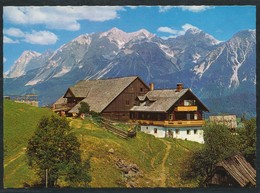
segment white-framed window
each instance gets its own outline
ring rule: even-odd
[[[154,128],[154,134],[157,134],[157,128]]]
[[[195,100],[184,100],[184,106],[194,106],[195,104]]]
[[[196,135],[198,133],[197,129],[194,129],[194,134]]]
[[[169,120],[173,120],[173,114],[169,114]]]
[[[198,116],[196,112],[194,115],[194,120],[197,120],[198,118]]]
[[[187,135],[191,135],[189,134],[191,133],[189,129],[187,131]]]
[[[176,134],[179,134],[180,133],[179,129],[177,129],[175,130]]]

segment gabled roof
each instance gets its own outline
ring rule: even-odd
[[[242,187],[246,186],[249,182],[250,183],[255,186],[256,184],[256,171],[245,159],[241,154],[239,154],[224,160],[218,163],[217,166],[220,166],[224,168],[240,185]]]
[[[87,102],[90,106],[90,110],[100,113],[101,112],[118,96],[135,80],[139,77],[136,76],[132,76],[134,77],[127,77],[110,79],[100,80],[83,80],[79,82],[74,86],[69,88],[68,90],[70,90],[75,97],[84,98],[81,102]],[[80,103],[79,103],[68,112],[71,113],[78,113],[78,108],[80,107]],[[65,96],[63,97],[66,97],[66,93]]]
[[[130,111],[134,111],[151,112],[167,112],[180,98],[188,92],[191,92],[198,101],[204,106],[205,110],[209,111],[208,110],[207,108],[194,94],[190,89],[183,89],[179,91],[176,90],[178,89],[167,89],[165,90],[154,90],[150,91],[144,96],[140,98],[139,96],[138,99],[140,99],[142,98],[143,100],[147,98],[150,100],[148,101],[155,101],[150,104],[151,105],[145,106],[146,105],[135,106],[130,109]]]
[[[61,97],[55,102],[52,104],[54,105],[67,103],[67,98],[63,98],[63,96]]]

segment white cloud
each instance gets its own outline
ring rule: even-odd
[[[4,64],[7,60],[4,56],[3,58],[3,62]]]
[[[23,41],[27,42],[28,43],[33,44],[46,45],[55,44],[58,39],[58,38],[54,33],[47,31],[34,31],[31,33],[26,33]]]
[[[25,34],[20,29],[16,28],[8,28],[10,29],[5,29],[4,28],[3,33],[9,36],[16,37],[24,37]]]
[[[162,32],[174,34],[178,31],[168,27],[160,27],[156,30],[159,32]]]
[[[160,6],[159,8],[159,12],[166,12],[170,10],[171,9],[176,8],[180,9],[184,11],[188,11],[196,13],[206,11],[206,10],[214,8],[214,6],[205,6],[201,5],[203,6]]]
[[[177,30],[169,27],[160,27],[156,30],[159,32],[168,33],[172,35],[168,36],[163,36],[160,38],[164,39],[173,38],[178,36],[181,35],[185,34],[185,32],[189,29],[195,29],[199,30],[199,28],[197,28],[197,27],[187,23],[187,24],[182,25],[181,30]]]
[[[159,6],[159,12],[166,12],[175,7],[171,6]]]
[[[33,44],[46,45],[55,44],[58,39],[58,37],[53,33],[49,31],[37,31],[33,30],[32,32],[24,32],[22,31],[18,28],[8,28],[10,29],[5,29],[3,30],[4,34],[10,36],[15,37],[20,39],[18,40],[14,40],[6,36],[4,36],[4,43],[20,43],[20,40],[28,43]]]
[[[184,24],[182,27],[182,28],[185,32],[189,29],[200,29],[198,28],[197,27],[190,24]]]
[[[49,6],[37,7],[34,6],[30,7],[16,7],[10,6],[8,7],[4,7],[4,19],[11,23],[16,24],[28,24],[32,25],[39,24],[44,24],[47,28],[54,29],[62,29],[66,30],[75,31],[80,29],[80,25],[79,20],[85,20],[101,22],[114,19],[119,18],[118,11],[125,9],[119,6],[79,6],[75,7],[71,6],[63,6],[47,7]]]
[[[210,9],[214,8],[214,6],[180,6],[177,8],[180,8],[184,11],[189,11],[197,13],[198,12],[202,12],[207,10]]]
[[[4,36],[3,39],[3,43],[8,43],[12,44],[19,43],[19,41],[18,40],[14,40],[6,36]]]

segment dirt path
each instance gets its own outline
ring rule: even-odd
[[[168,171],[168,167],[166,166],[166,162],[170,152],[171,147],[170,143],[164,140],[161,141],[166,145],[166,151],[162,161],[161,168],[161,175],[160,173],[161,182],[160,187],[166,187],[166,183]]]
[[[154,157],[151,159],[151,163],[150,163],[153,169],[153,171],[149,173],[152,175],[149,175],[150,185],[152,187],[166,187],[167,176],[169,171],[168,167],[166,164],[167,159],[169,155],[171,147],[171,144],[168,142],[164,140],[160,140],[165,144],[164,154],[162,158],[161,156],[162,161],[160,165],[156,167],[155,167],[154,163],[157,158],[158,158],[159,154],[159,153]]]
[[[21,151],[10,159],[8,159],[8,160],[5,164],[4,162],[4,167],[6,167],[7,166],[20,157],[25,154],[25,148],[22,148]]]

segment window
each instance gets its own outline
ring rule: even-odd
[[[197,129],[194,129],[194,134],[197,134]]]
[[[184,100],[184,106],[194,106],[195,104],[195,100]]]
[[[173,120],[173,114],[169,114],[169,120]]]
[[[148,126],[146,126],[146,130],[148,130]]]
[[[154,134],[157,134],[157,128],[154,128]]]
[[[130,104],[129,100],[126,100],[125,102],[127,106]]]
[[[190,130],[188,128],[187,133],[187,135],[190,135]]]
[[[187,120],[190,120],[191,118],[190,114],[189,113],[185,116],[187,116]]]
[[[179,132],[179,129],[174,130],[176,131],[176,134],[179,134],[180,130]]]
[[[198,116],[195,112],[194,116],[194,120],[197,120],[198,118]]]
[[[143,88],[140,88],[140,92],[143,92]]]

